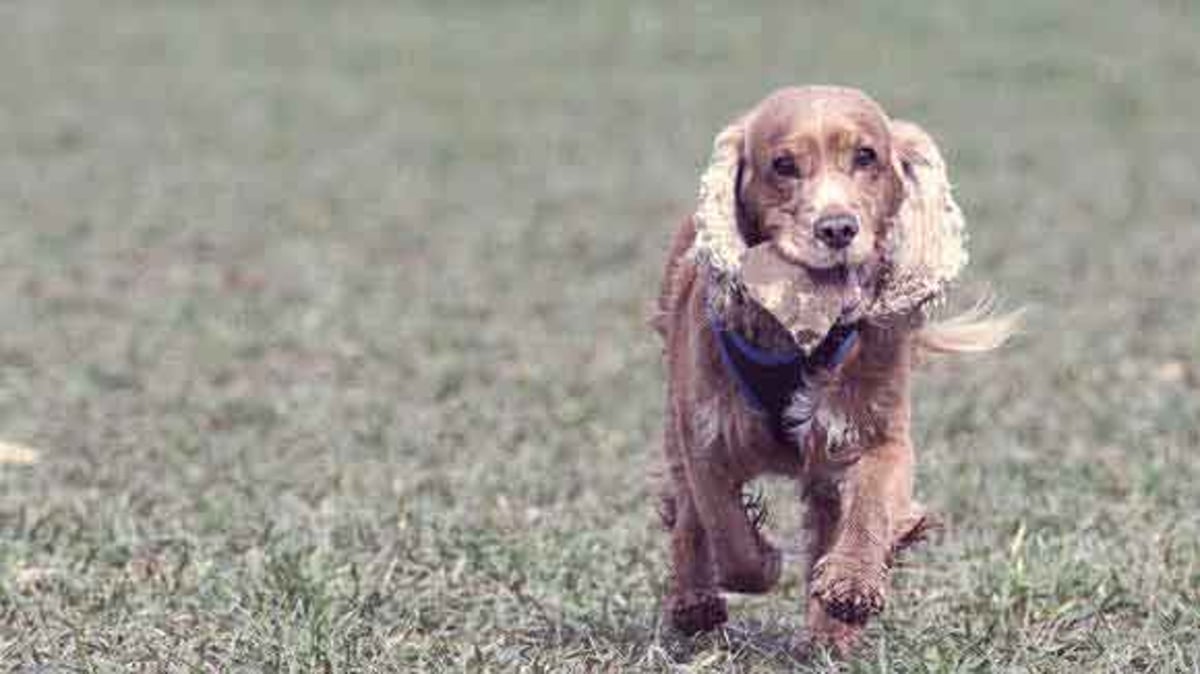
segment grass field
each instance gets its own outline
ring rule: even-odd
[[[0,10],[0,439],[36,450],[36,456],[0,451],[0,664],[24,671],[363,671],[829,671],[1200,672],[1200,6],[1190,2],[770,2],[759,4],[480,2],[244,2],[7,0]],[[775,85],[833,81],[865,87],[896,114],[919,120],[942,140],[972,231],[973,264],[957,300],[966,303],[988,288],[1035,311],[1026,336],[997,355],[933,365],[918,381],[919,497],[945,516],[949,531],[896,571],[892,602],[854,662],[791,661],[785,647],[801,628],[802,577],[795,563],[774,595],[734,600],[728,630],[687,640],[659,623],[666,553],[646,473],[657,457],[663,386],[657,344],[643,322],[671,226],[689,211],[713,133]],[[794,547],[797,521],[788,484],[766,484],[777,532]]]

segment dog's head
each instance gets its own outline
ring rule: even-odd
[[[904,192],[894,159],[888,119],[876,103],[856,90],[822,87],[782,89],[762,101],[746,119],[739,166],[737,201],[739,232],[749,245],[770,241],[789,262],[815,270],[860,267],[876,254],[876,241],[886,235]]]
[[[914,124],[890,120],[879,105],[857,90],[833,87],[804,87],[777,90],[717,136],[713,158],[702,179],[695,252],[727,285],[740,287],[777,317],[805,349],[812,346],[836,321],[870,316],[873,310],[901,313],[934,297],[965,262],[961,216],[951,197],[944,164],[932,140]]]

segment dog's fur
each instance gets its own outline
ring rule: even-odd
[[[942,162],[931,139],[914,124],[889,120],[881,108],[860,92],[828,86],[778,90],[720,134],[715,146],[731,158],[731,191],[736,203],[736,234],[722,246],[772,245],[788,263],[816,274],[833,269],[849,270],[846,283],[861,283],[869,301],[843,320],[854,320],[860,338],[848,358],[823,376],[813,420],[793,442],[780,439],[742,396],[723,365],[708,314],[716,310],[725,324],[759,346],[776,349],[794,341],[772,314],[738,289],[738,257],[714,254],[714,232],[704,230],[705,204],[677,229],[666,264],[654,325],[663,338],[668,381],[662,516],[671,533],[672,581],[664,606],[667,621],[686,633],[712,629],[727,619],[722,591],[766,593],[780,577],[781,553],[763,534],[743,501],[743,484],[768,472],[798,479],[807,507],[809,583],[806,618],[810,638],[844,651],[853,644],[867,619],[883,608],[891,556],[922,535],[930,520],[912,499],[914,451],[910,437],[909,385],[916,351],[967,352],[995,348],[1013,330],[1012,320],[974,316],[933,325],[925,320],[926,301],[939,295],[944,278],[896,264],[903,237],[905,199],[914,200],[914,165]],[[825,245],[813,235],[814,220],[831,213],[852,215],[862,226],[851,244],[839,250]],[[927,285],[912,302],[890,290],[915,283]],[[965,263],[965,256],[951,263],[950,277]],[[793,167],[776,163],[783,154],[793,159]]]

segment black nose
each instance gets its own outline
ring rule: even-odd
[[[848,246],[857,234],[859,230],[858,220],[855,216],[848,214],[837,214],[820,217],[814,224],[815,236],[829,247],[835,249],[842,249]]]

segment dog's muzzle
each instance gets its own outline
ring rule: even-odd
[[[817,219],[814,225],[814,236],[831,249],[840,250],[849,246],[859,231],[858,218],[851,214],[842,213],[823,216]]]

